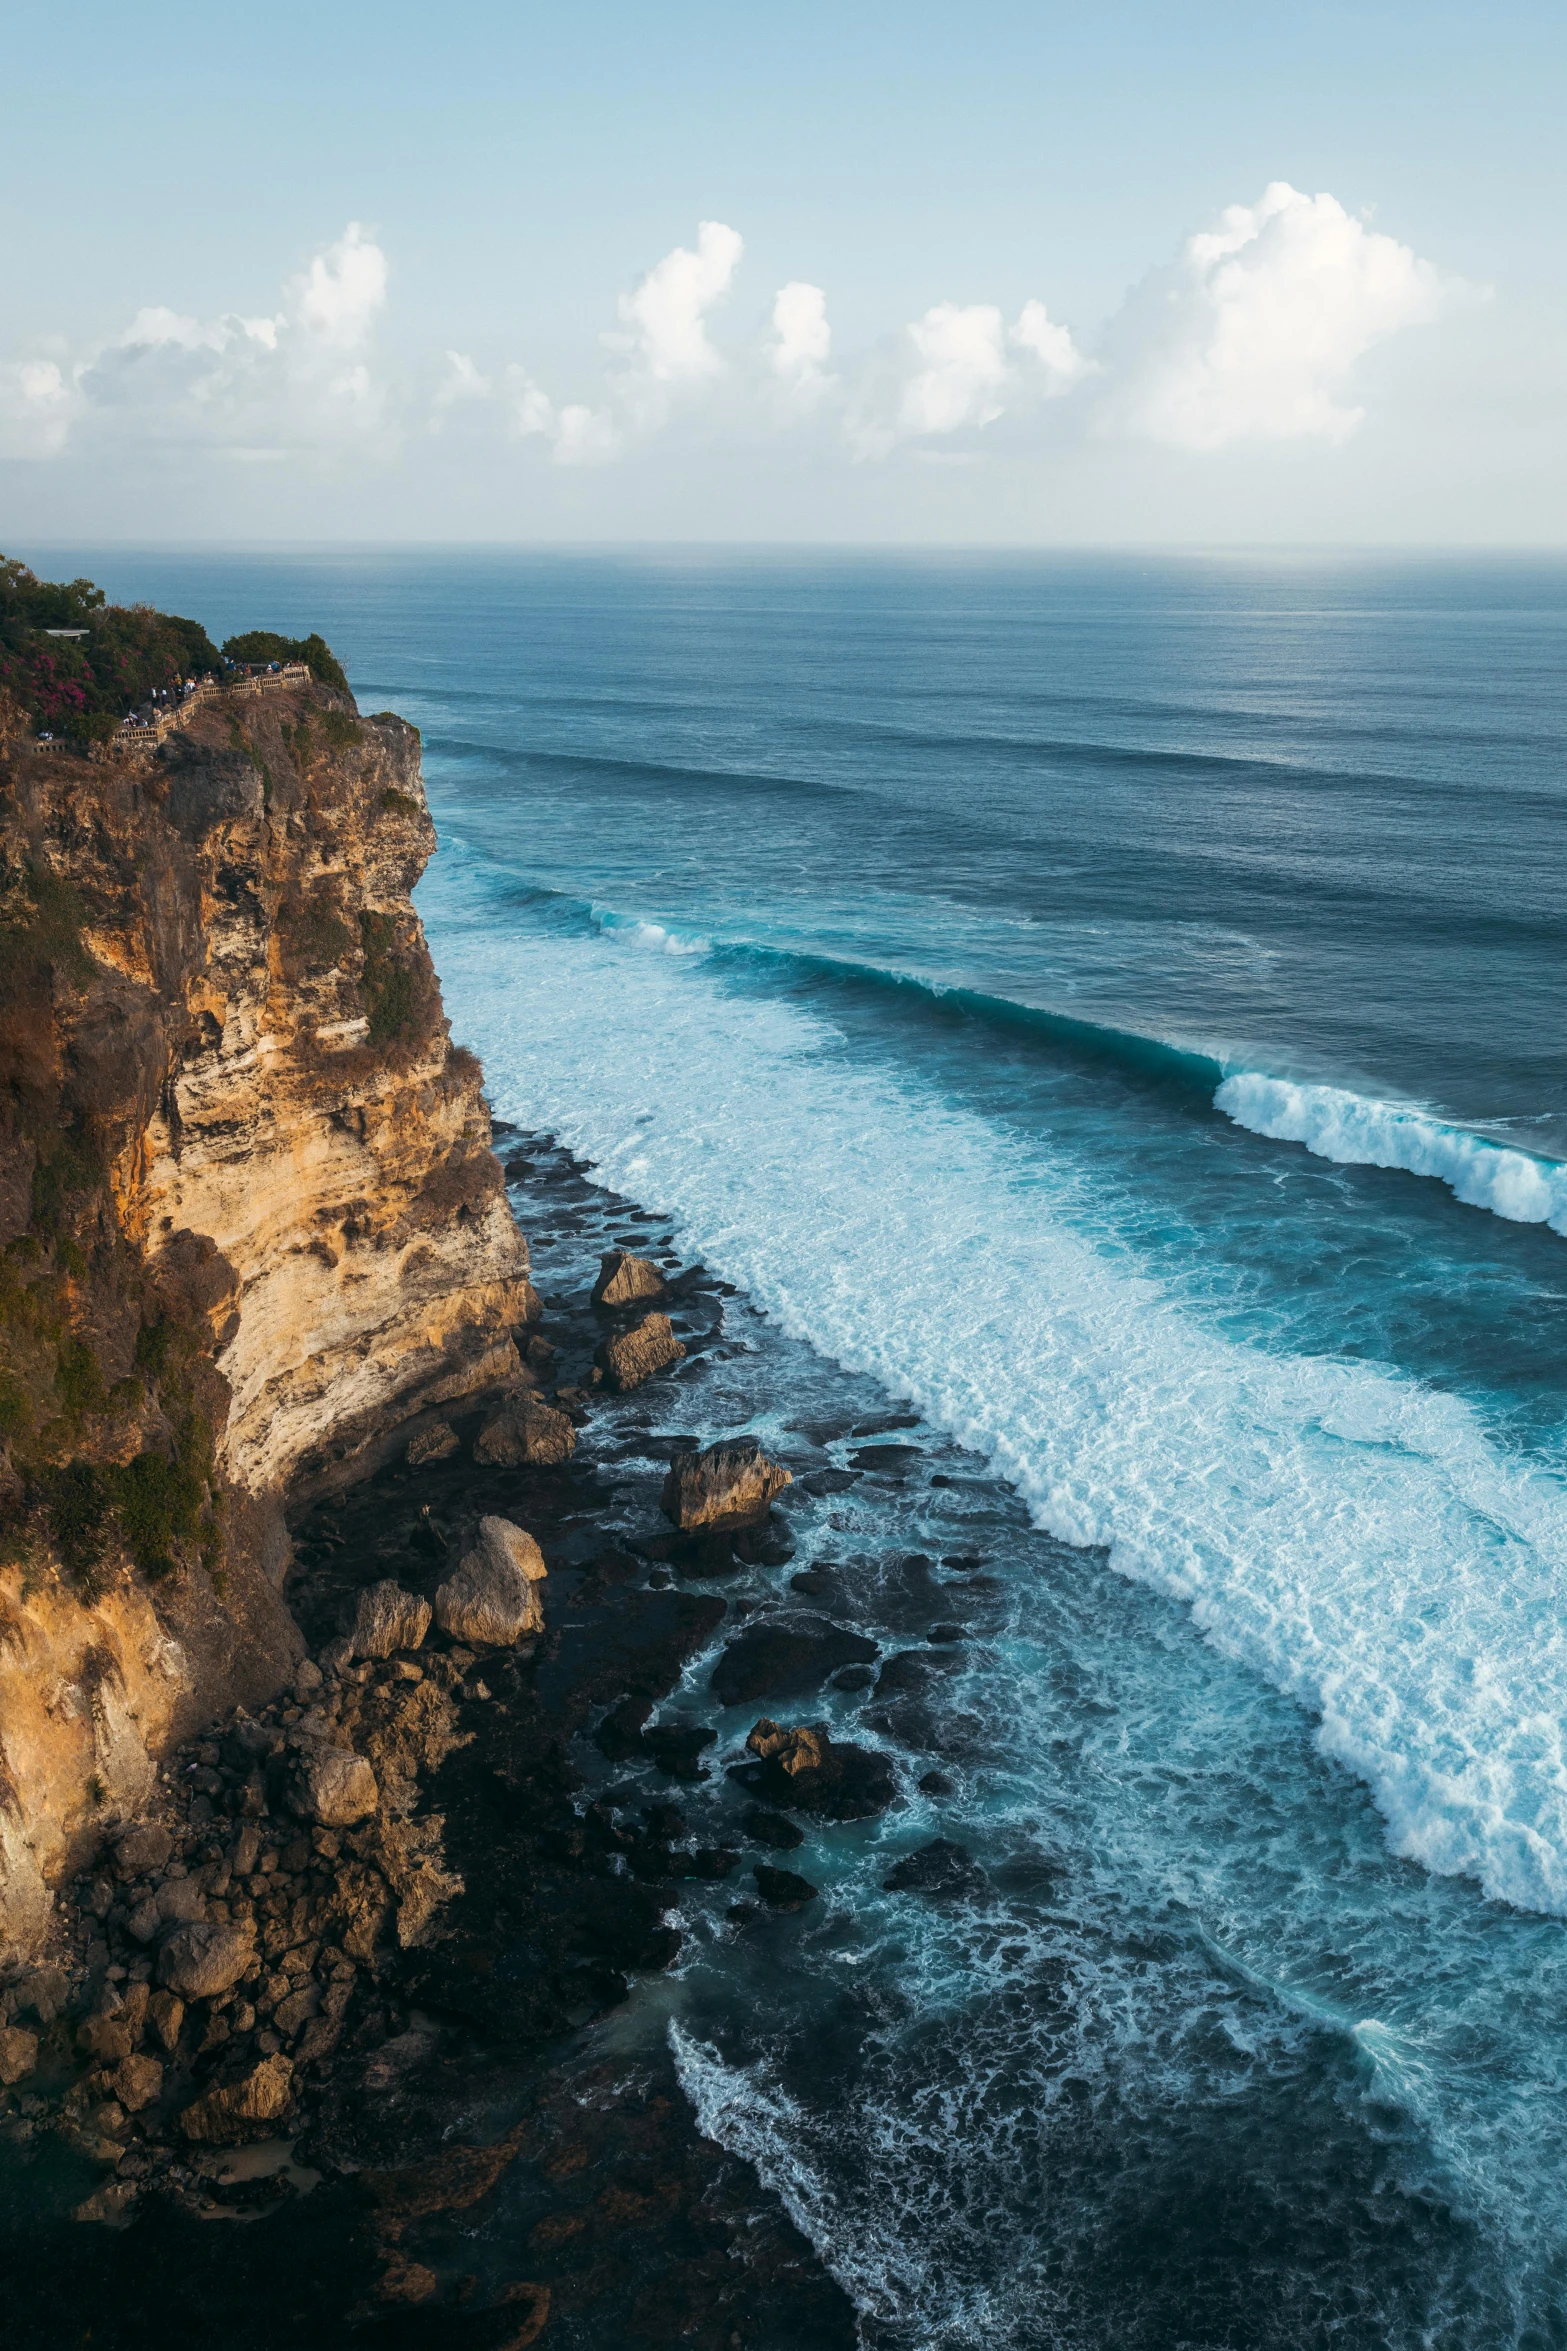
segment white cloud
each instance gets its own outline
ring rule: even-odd
[[[1356,429],[1364,411],[1339,399],[1355,362],[1378,341],[1405,327],[1437,319],[1453,289],[1434,266],[1388,235],[1372,231],[1328,194],[1306,196],[1284,182],[1274,182],[1255,205],[1227,207],[1216,230],[1191,236],[1174,268],[1156,273],[1134,290],[1105,340],[1116,379],[1103,418],[1109,428],[1177,446],[1212,450],[1238,440],[1318,437],[1339,443]]]
[[[1090,369],[1065,327],[1051,324],[1043,304],[1032,299],[1009,331],[998,306],[938,303],[904,331],[900,368],[890,378],[873,376],[851,404],[846,428],[852,450],[861,458],[883,458],[901,443],[985,428],[1009,411],[1069,390]],[[1009,355],[1010,348],[1026,352],[1036,366],[1021,373]]]
[[[826,370],[832,342],[824,289],[803,281],[791,281],[779,290],[772,309],[773,337],[766,348],[769,364],[786,389],[804,403],[814,402],[833,380]]]
[[[77,403],[75,390],[55,361],[31,360],[0,366],[0,458],[45,458],[57,454],[66,441]]]
[[[334,349],[357,350],[366,340],[386,298],[388,266],[382,249],[368,238],[360,223],[350,222],[341,240],[313,259],[307,271],[290,285],[295,317],[304,331]]]
[[[649,271],[632,293],[621,297],[617,308],[628,335],[612,339],[616,347],[633,350],[636,368],[658,384],[694,384],[723,372],[724,361],[706,331],[706,313],[728,293],[744,249],[740,234],[720,222],[700,222],[696,251],[677,246]]]
[[[460,405],[491,400],[495,395],[494,381],[479,370],[469,355],[449,349],[446,353],[447,369],[432,397],[431,432],[440,432],[446,411]]]

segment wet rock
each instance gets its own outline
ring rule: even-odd
[[[653,1703],[651,1699],[630,1697],[619,1702],[599,1724],[594,1734],[594,1742],[607,1759],[613,1762],[625,1761],[643,1753],[643,1731],[652,1713]]]
[[[613,1335],[598,1348],[595,1359],[608,1387],[627,1393],[683,1358],[686,1350],[676,1338],[668,1316],[651,1312],[628,1330]]]
[[[918,1448],[906,1445],[870,1445],[862,1447],[850,1456],[851,1463],[856,1469],[878,1472],[884,1475],[906,1476],[921,1463],[923,1457]]]
[[[30,2075],[36,2069],[39,2047],[39,2036],[34,2032],[13,2026],[0,2027],[0,2086],[10,2088]]]
[[[475,1462],[488,1466],[552,1466],[565,1462],[575,1450],[576,1430],[569,1416],[527,1396],[514,1398],[489,1417],[475,1441],[473,1451]]]
[[[754,1762],[732,1767],[732,1776],[769,1803],[831,1819],[868,1818],[885,1809],[896,1797],[896,1784],[891,1764],[884,1754],[831,1740],[826,1724],[785,1728],[765,1718],[758,1722],[746,1741]]]
[[[744,1815],[741,1824],[743,1832],[753,1841],[777,1850],[796,1850],[804,1841],[804,1833],[783,1814],[758,1807],[750,1807]]]
[[[543,1556],[531,1535],[507,1519],[489,1515],[480,1521],[478,1545],[464,1556],[455,1576],[438,1588],[435,1603],[436,1621],[452,1640],[484,1646],[511,1646],[544,1630],[542,1598],[538,1588],[546,1574]]]
[[[177,1927],[164,1944],[158,1959],[159,1984],[185,1998],[219,1999],[236,1985],[251,1964],[255,1948],[250,1934],[235,1926],[196,1922]]]
[[[351,1826],[375,1813],[380,1796],[373,1770],[365,1758],[345,1749],[322,1747],[303,1752],[296,1762],[288,1792],[289,1806],[299,1817],[332,1828]]]
[[[751,1522],[764,1517],[773,1500],[791,1483],[790,1472],[764,1455],[755,1437],[718,1442],[700,1452],[676,1454],[666,1477],[659,1506],[681,1532]]]
[[[726,1647],[714,1669],[710,1685],[721,1704],[727,1706],[770,1695],[818,1688],[836,1668],[873,1661],[879,1654],[876,1643],[820,1617],[810,1616],[749,1627]]]
[[[599,1276],[593,1288],[591,1302],[594,1307],[618,1308],[631,1305],[639,1300],[661,1298],[667,1285],[657,1265],[617,1247],[602,1256]]]
[[[964,1627],[955,1623],[945,1622],[931,1626],[926,1637],[931,1644],[941,1646],[951,1646],[961,1643],[965,1637]]]
[[[818,1897],[819,1890],[798,1874],[763,1863],[753,1864],[753,1872],[761,1899],[772,1908],[784,1911],[796,1911]]]
[[[235,2144],[264,2134],[285,2115],[293,2095],[293,2065],[289,2058],[279,2053],[264,2057],[231,2082],[211,2087],[180,2114],[177,2126],[187,2139],[210,2144]]]
[[[672,1724],[655,1726],[643,1733],[643,1747],[659,1769],[674,1777],[694,1781],[706,1776],[699,1759],[702,1751],[715,1742],[717,1733],[708,1727]]]
[[[921,1792],[933,1796],[943,1796],[952,1793],[954,1783],[948,1775],[939,1770],[926,1771],[917,1784]]]
[[[459,1449],[459,1439],[449,1423],[439,1420],[416,1432],[407,1445],[405,1457],[408,1467],[415,1468],[431,1465],[448,1458]]]
[[[876,1680],[876,1673],[870,1664],[854,1664],[832,1676],[832,1687],[847,1693],[854,1693],[870,1688]]]
[[[937,1839],[902,1859],[883,1881],[884,1891],[915,1891],[935,1897],[952,1897],[975,1891],[984,1883],[983,1875],[964,1846],[951,1840]]]
[[[162,2095],[164,2072],[162,2064],[151,2056],[132,2054],[122,2060],[114,2070],[111,2085],[113,2096],[127,2113],[134,2114],[156,2101]]]
[[[418,1649],[425,1637],[431,1620],[430,1602],[403,1589],[394,1579],[385,1579],[359,1592],[351,1638],[355,1657],[383,1659],[398,1651]]]

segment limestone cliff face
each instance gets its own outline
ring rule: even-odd
[[[160,1747],[214,1703],[275,1689],[298,1649],[280,1593],[287,1556],[281,1498],[356,1475],[417,1418],[517,1375],[514,1332],[535,1310],[525,1247],[507,1208],[474,1058],[452,1046],[410,891],[434,846],[414,730],[390,714],[361,719],[348,697],[308,682],[210,702],[156,752],[91,760],[13,739],[0,749],[0,1513],[0,1954],[38,1939],[52,1876],[82,1842],[140,1800]]]

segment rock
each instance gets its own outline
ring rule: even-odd
[[[546,2283],[516,2282],[504,2287],[497,2299],[495,2315],[500,2322],[495,2333],[487,2338],[494,2351],[528,2351],[541,2334],[550,2316],[553,2290]]]
[[[927,1634],[927,1641],[934,1645],[943,1646],[951,1646],[962,1642],[965,1637],[964,1627],[953,1622],[943,1622],[932,1625]]]
[[[855,1693],[871,1687],[876,1679],[875,1671],[870,1664],[857,1664],[846,1667],[832,1676],[832,1687],[847,1693]]]
[[[942,1796],[952,1793],[954,1784],[949,1776],[939,1770],[934,1769],[922,1775],[918,1783],[920,1791],[928,1795]]]
[[[896,1783],[889,1758],[875,1751],[831,1740],[826,1725],[783,1727],[765,1718],[756,1724],[746,1743],[756,1761],[731,1768],[733,1777],[773,1804],[831,1819],[865,1819],[885,1809],[896,1797]]]
[[[755,1437],[717,1442],[700,1452],[678,1453],[672,1461],[663,1486],[659,1507],[682,1532],[711,1527],[742,1524],[764,1518],[774,1498],[791,1482],[790,1472],[764,1455]]]
[[[789,1911],[797,1910],[818,1897],[819,1890],[798,1874],[763,1863],[753,1864],[753,1872],[761,1898],[772,1908]]]
[[[750,1627],[726,1647],[713,1671],[710,1687],[725,1707],[768,1695],[819,1687],[838,1666],[865,1665],[879,1655],[876,1643],[815,1615]]]
[[[149,1944],[168,1925],[204,1919],[207,1915],[207,1906],[200,1886],[193,1878],[169,1879],[134,1909],[127,1920],[127,1932],[138,1942]]]
[[[665,1294],[666,1285],[662,1272],[650,1261],[618,1248],[602,1254],[600,1274],[592,1292],[591,1302],[594,1307],[617,1308],[630,1305],[639,1300],[660,1298]]]
[[[324,1677],[318,1665],[307,1656],[300,1664],[296,1672],[292,1688],[296,1703],[305,1704],[321,1691]]]
[[[709,1727],[672,1724],[655,1726],[643,1733],[643,1748],[660,1770],[680,1779],[694,1781],[707,1776],[699,1760],[702,1750],[715,1742],[717,1733]]]
[[[385,1659],[397,1651],[418,1649],[425,1637],[432,1617],[430,1602],[405,1590],[393,1579],[386,1579],[360,1592],[351,1636],[355,1657]]]
[[[746,1836],[775,1850],[794,1850],[804,1842],[804,1833],[783,1814],[753,1806],[743,1816],[741,1826]]]
[[[919,1449],[908,1445],[869,1445],[861,1448],[850,1456],[852,1466],[858,1469],[878,1472],[885,1475],[906,1476],[921,1463],[923,1456]]]
[[[163,2066],[158,2060],[146,2055],[130,2054],[115,2068],[112,2078],[113,2095],[127,2113],[137,2113],[161,2097],[163,2085]]]
[[[273,2022],[277,2030],[292,2039],[308,2021],[318,2015],[321,2005],[321,1995],[314,1983],[307,1983],[278,2003],[273,2015]]]
[[[148,2004],[147,2019],[149,2028],[166,2052],[172,2054],[177,2046],[184,2016],[184,2001],[166,1989],[153,1992]]]
[[[389,2304],[411,2304],[426,2300],[437,2291],[439,2280],[434,2271],[399,2251],[393,2251],[388,2258],[387,2266],[374,2288],[377,2300]]]
[[[72,2210],[71,2219],[85,2223],[118,2224],[127,2218],[139,2195],[139,2187],[135,2180],[116,2180],[107,2182]]]
[[[133,2036],[129,2020],[117,2011],[87,2018],[76,2033],[77,2045],[82,2054],[96,2060],[100,2065],[112,2066],[130,2055],[133,2045]]]
[[[890,1892],[912,1890],[939,1898],[975,1891],[984,1882],[983,1875],[964,1846],[951,1840],[937,1839],[902,1859],[883,1881],[883,1889]]]
[[[115,1850],[116,1873],[123,1879],[139,1877],[167,1865],[173,1850],[172,1833],[159,1823],[143,1823],[127,1828],[118,1839]]]
[[[474,1444],[473,1459],[482,1466],[556,1466],[569,1458],[576,1448],[576,1430],[569,1416],[529,1397],[517,1397],[488,1418]]]
[[[510,1646],[541,1633],[545,1624],[539,1587],[547,1572],[537,1544],[527,1532],[504,1518],[489,1515],[480,1521],[479,1544],[465,1555],[454,1577],[438,1587],[434,1612],[441,1629],[453,1640],[485,1646]]]
[[[345,1749],[321,1747],[301,1753],[295,1766],[288,1793],[289,1806],[299,1817],[333,1828],[351,1826],[375,1813],[380,1795],[372,1768],[364,1758]]]
[[[186,2138],[212,2144],[232,2144],[263,2134],[286,2113],[292,2097],[293,2065],[287,2056],[272,2053],[231,2082],[211,2087],[181,2113],[178,2126]]]
[[[448,1458],[458,1449],[459,1439],[448,1422],[440,1420],[416,1432],[408,1442],[405,1458],[409,1467],[416,1468],[429,1465]]]
[[[0,2027],[0,2086],[10,2088],[35,2071],[39,2047],[39,2037],[35,2032],[12,2026]]]
[[[162,1947],[158,1963],[159,1984],[187,1999],[218,1999],[233,1988],[245,1973],[255,1953],[251,1935],[236,1926],[195,1922],[177,1926]]]
[[[46,1967],[30,1971],[17,1982],[11,1996],[13,2015],[22,2015],[32,2011],[41,2026],[49,2026],[66,2005],[69,1991],[68,1979],[60,1969]]]
[[[594,1734],[595,1743],[609,1761],[619,1762],[644,1753],[643,1732],[652,1712],[652,1701],[646,1698],[625,1697],[603,1718]]]
[[[675,1337],[669,1318],[663,1313],[650,1313],[629,1329],[611,1336],[597,1350],[595,1359],[609,1387],[620,1392],[630,1392],[651,1377],[682,1359],[687,1351]]]

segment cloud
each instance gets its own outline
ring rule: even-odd
[[[1043,303],[1031,299],[1009,331],[996,305],[938,303],[904,330],[898,367],[872,375],[851,403],[846,423],[847,440],[857,457],[886,458],[901,443],[987,427],[1008,412],[1069,390],[1091,369],[1065,327],[1050,323]],[[1016,365],[1011,352],[1024,351],[1035,365],[1025,370]]]
[[[76,391],[54,361],[32,360],[0,365],[0,458],[42,459],[54,456],[64,447],[77,406]]]
[[[705,388],[725,372],[727,364],[707,333],[707,313],[728,293],[745,248],[741,236],[722,222],[701,221],[695,250],[678,246],[656,263],[617,305],[622,328],[601,338],[622,363],[610,370],[603,407],[571,402],[558,407],[524,369],[511,368],[513,431],[524,437],[541,435],[550,441],[555,462],[564,465],[600,464],[619,456],[629,442],[655,432],[668,422],[676,402]]]
[[[1136,287],[1104,340],[1114,378],[1100,418],[1106,428],[1189,449],[1216,449],[1236,441],[1316,437],[1339,443],[1356,429],[1364,412],[1339,398],[1355,362],[1383,337],[1439,317],[1454,288],[1430,262],[1350,215],[1331,195],[1306,196],[1283,181],[1270,183],[1257,204],[1227,207],[1216,230],[1190,236],[1177,263]]]
[[[832,342],[824,289],[803,281],[791,281],[779,290],[772,309],[773,338],[767,347],[768,364],[789,393],[807,405],[815,402],[833,381],[826,368]]]
[[[442,429],[447,411],[459,405],[488,401],[496,397],[494,381],[482,373],[469,355],[449,349],[446,353],[447,370],[432,396],[429,430],[436,433]]]
[[[308,270],[291,284],[295,318],[305,333],[332,349],[353,350],[363,345],[386,298],[388,271],[384,254],[357,222],[351,222],[340,241],[312,260]]]

